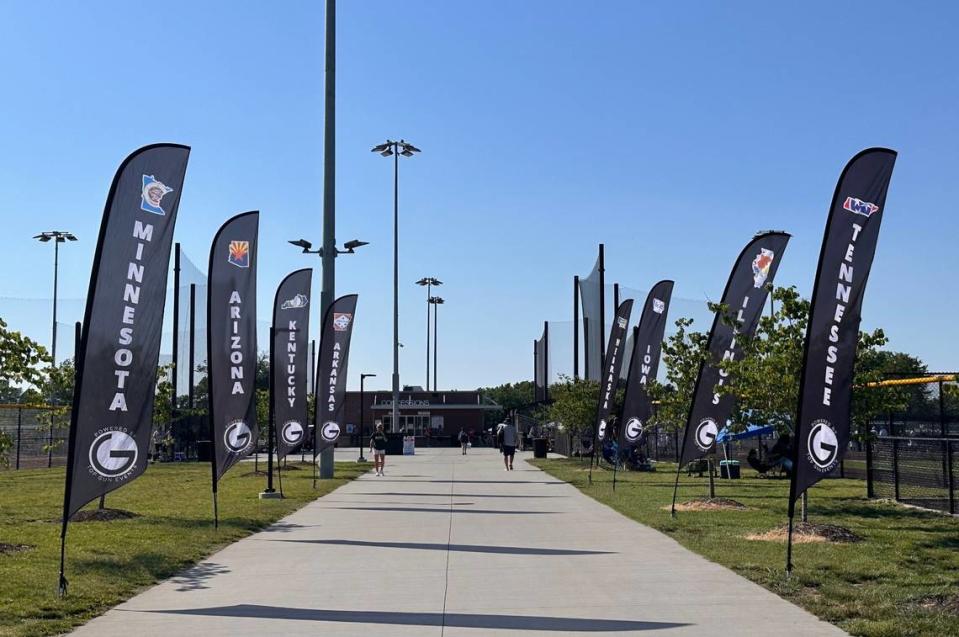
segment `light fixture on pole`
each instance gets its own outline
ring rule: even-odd
[[[58,256],[59,244],[68,241],[72,242],[77,240],[76,236],[69,232],[65,231],[53,230],[55,231],[45,231],[33,237],[42,243],[54,240],[54,276],[53,299],[53,319],[52,332],[51,357],[53,366],[56,366],[57,315],[58,273]]]
[[[303,254],[315,254],[320,257],[323,268],[323,291],[321,295],[321,307],[319,312],[320,332],[322,336],[323,321],[326,310],[333,302],[332,282],[331,277],[327,277],[327,269],[325,265],[341,254],[355,254],[355,249],[369,243],[356,239],[345,242],[342,250],[336,247],[334,239],[329,242],[332,247],[332,254],[326,255],[323,248],[312,249],[312,243],[302,238],[295,240],[288,240],[290,244],[300,248]],[[331,446],[320,454],[320,478],[331,478],[333,474],[333,451]]]
[[[394,248],[393,279],[393,315],[393,357],[392,398],[391,429],[395,432],[398,426],[399,380],[398,290],[398,160],[398,156],[410,157],[422,151],[404,140],[394,141],[389,140],[370,149],[384,157],[394,157]]]
[[[432,287],[442,285],[442,282],[434,277],[424,277],[417,281],[416,284],[427,287],[427,317],[426,326],[427,330],[426,349],[426,380],[425,389],[429,391],[430,385],[430,319],[431,307],[430,300]]]
[[[364,445],[364,420],[365,410],[364,387],[364,382],[367,377],[376,377],[376,374],[370,373],[361,373],[360,378],[360,414],[359,437],[358,443],[359,449],[359,456],[356,462],[367,462],[363,455]]]
[[[434,357],[433,368],[433,383],[434,381],[433,391],[436,392],[438,384],[437,381],[438,374],[437,370],[438,348],[437,334],[438,316],[438,306],[445,303],[445,299],[438,297],[430,297],[429,303],[437,306],[433,311],[433,318],[434,322],[433,329],[433,337],[434,341],[433,346],[433,353]]]

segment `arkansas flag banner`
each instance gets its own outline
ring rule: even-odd
[[[328,308],[323,321],[319,361],[318,359],[314,440],[314,461],[319,453],[335,444],[339,438],[342,430],[346,387],[348,358],[358,296],[351,294],[336,299]]]

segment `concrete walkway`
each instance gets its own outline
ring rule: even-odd
[[[464,458],[457,449],[426,449],[411,457],[389,457],[386,477],[366,475],[307,506],[271,528],[227,547],[190,571],[154,587],[79,629],[76,634],[100,637],[220,635],[431,636],[570,635],[596,633],[621,635],[710,636],[841,635],[845,633],[727,570],[684,549],[668,537],[628,519],[518,459],[515,472],[506,473],[496,451],[476,449]]]

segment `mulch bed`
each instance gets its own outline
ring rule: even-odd
[[[27,551],[34,547],[30,545],[4,543],[0,542],[0,555],[10,555]]]
[[[676,504],[676,511],[701,511],[724,510],[748,510],[747,506],[735,500],[727,498],[709,498],[703,497]],[[662,507],[667,510],[672,507]]]
[[[917,605],[925,610],[929,610],[959,616],[959,595],[935,595],[928,596],[918,600]]]
[[[94,509],[82,510],[74,514],[70,521],[75,522],[85,522],[94,521],[98,522],[128,519],[139,517],[139,514],[124,510],[108,508],[102,509]]]
[[[794,525],[793,542],[798,544],[807,543],[856,543],[862,541],[861,537],[844,527],[828,524],[800,523]],[[784,525],[766,532],[746,535],[744,539],[759,541],[769,541],[786,542],[788,534],[788,525]]]

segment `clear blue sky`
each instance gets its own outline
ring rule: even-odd
[[[959,369],[955,286],[959,148],[959,61],[954,38],[959,9],[953,2],[806,2],[789,6],[770,2],[341,1],[338,15],[337,238],[370,240],[360,254],[338,259],[337,292],[361,294],[350,370],[352,387],[360,371],[380,374],[374,386],[388,387],[391,364],[391,163],[368,151],[387,137],[411,139],[424,153],[401,166],[401,299],[402,381],[424,382],[425,293],[412,282],[430,274],[447,282],[440,322],[440,385],[463,389],[531,377],[531,344],[545,320],[570,320],[571,275],[588,273],[599,241],[607,244],[608,278],[642,290],[661,278],[674,278],[677,296],[700,300],[719,296],[732,260],[753,232],[774,227],[794,234],[777,279],[809,295],[829,200],[842,165],[864,146],[883,145],[900,151],[864,309],[864,327],[885,327],[893,348],[915,353],[936,369]],[[0,317],[9,300],[50,296],[51,250],[29,239],[41,230],[63,227],[82,239],[62,252],[62,295],[77,300],[85,294],[97,229],[111,178],[122,157],[143,144],[171,140],[193,146],[176,234],[190,256],[204,263],[215,228],[236,211],[261,209],[259,314],[267,317],[275,286],[285,273],[308,264],[285,240],[302,236],[318,242],[321,232],[323,103],[323,19],[321,2],[57,2],[8,1],[0,14],[0,59],[4,60],[0,123],[1,254]],[[49,328],[45,313],[14,326],[47,343]],[[79,302],[65,303],[63,322],[78,320]]]

